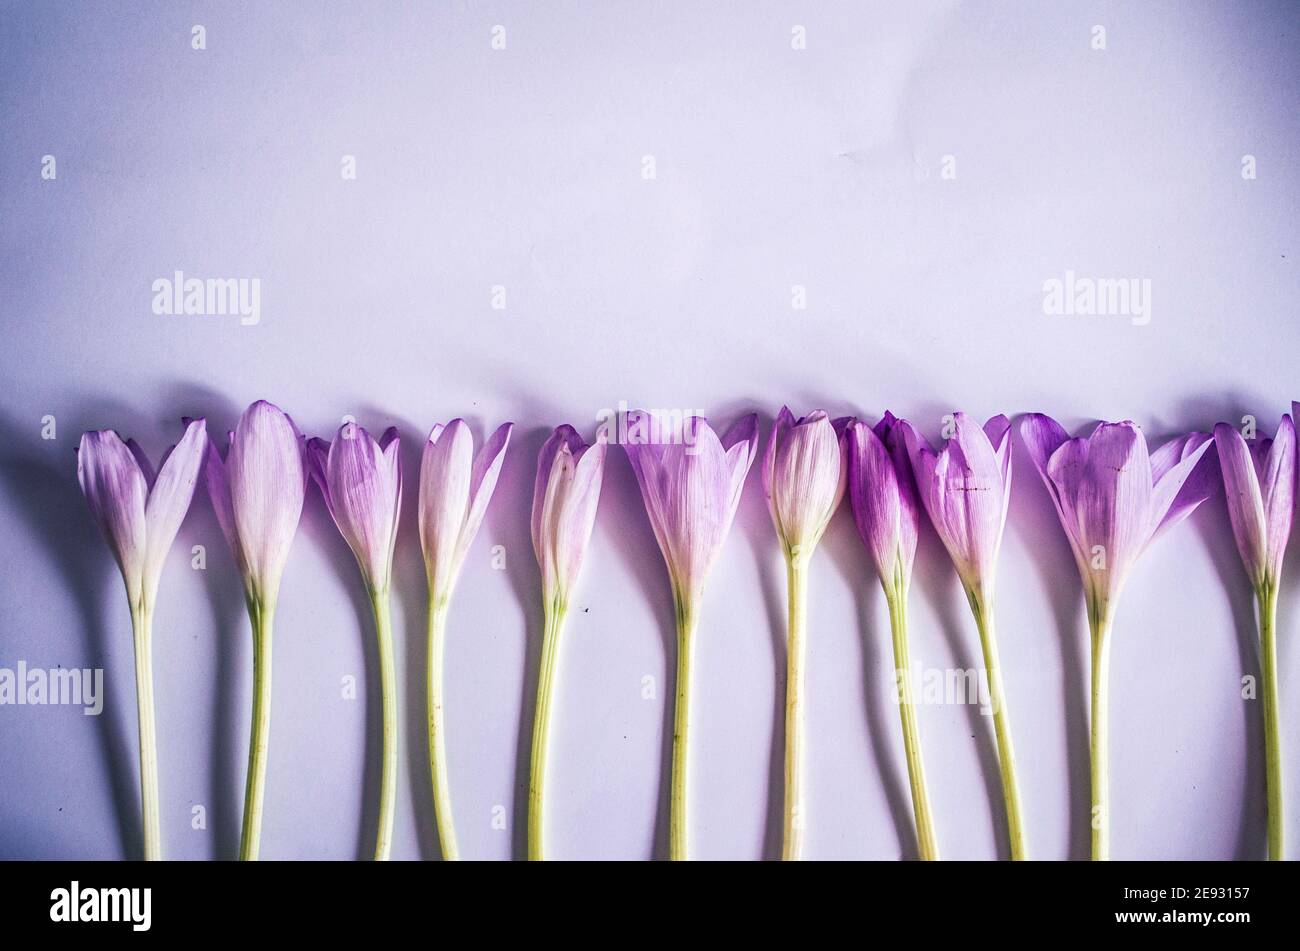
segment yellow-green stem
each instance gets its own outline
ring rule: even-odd
[[[376,846],[374,855],[375,861],[386,861],[390,856],[395,797],[397,726],[396,680],[388,590],[371,591],[371,600],[375,621],[380,667],[380,694],[382,718],[380,797]]]
[[[1275,634],[1277,606],[1277,589],[1275,584],[1265,582],[1257,591],[1261,642],[1260,646],[1266,777],[1267,833],[1269,860],[1280,860],[1284,859],[1282,763],[1281,759]]]
[[[1110,810],[1109,805],[1108,691],[1110,644],[1110,621],[1104,611],[1091,611],[1091,776],[1092,798],[1090,816],[1092,860],[1104,861],[1110,858],[1109,841]]]
[[[265,783],[266,759],[268,749],[271,687],[272,627],[274,604],[262,604],[251,598],[248,603],[254,645],[253,702],[240,855],[241,860],[257,860],[259,855]]]
[[[894,579],[892,588],[886,586],[886,596],[890,615],[900,714],[911,793],[914,810],[919,855],[922,860],[938,860],[939,856],[925,779],[918,727],[913,698],[906,611],[907,584],[899,572]]]
[[[1010,732],[1009,719],[1002,682],[990,600],[987,596],[968,591],[970,601],[978,627],[992,706],[996,740],[1009,834],[1010,856],[1013,861],[1025,859],[1025,848],[1018,787],[1015,771],[1015,755]]]
[[[162,859],[157,764],[157,752],[152,665],[152,609],[142,604],[132,608],[132,620],[137,694],[143,845],[143,858],[148,861]]]
[[[689,860],[688,835],[688,793],[687,779],[689,756],[690,701],[690,674],[694,639],[695,619],[692,606],[684,603],[685,596],[675,591],[676,624],[678,643],[676,686],[670,790],[669,857],[675,861]]]
[[[804,763],[804,719],[803,699],[805,644],[806,636],[807,558],[797,555],[787,555],[787,600],[788,604],[784,787],[783,861],[799,860],[802,856],[804,821],[803,785]]]
[[[436,826],[443,859],[452,861],[460,859],[454,826],[447,765],[444,718],[443,687],[443,661],[448,602],[448,598],[431,594],[429,607],[428,630],[427,675],[426,682],[429,755]]]
[[[545,615],[531,753],[528,820],[528,852],[530,860],[539,861],[544,859],[544,800],[547,753],[551,715],[551,703],[556,673],[559,637],[566,613],[566,605],[557,598],[546,605],[544,611]]]

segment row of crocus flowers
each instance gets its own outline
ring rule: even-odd
[[[282,573],[311,480],[316,482],[334,522],[354,553],[371,602],[379,646],[383,735],[377,860],[389,856],[395,794],[396,689],[388,603],[402,491],[398,434],[391,428],[377,440],[356,423],[344,423],[332,441],[304,438],[288,415],[263,400],[242,414],[224,457],[208,441],[203,420],[192,420],[156,473],[140,447],[110,430],[85,433],[79,446],[78,479],[126,581],[135,641],[145,858],[161,857],[151,652],[151,625],[161,568],[202,478],[243,580],[254,642],[253,713],[240,855],[258,857],[268,743],[272,626]],[[886,595],[900,692],[900,714],[920,856],[939,858],[911,687],[906,601],[923,510],[945,546],[968,598],[985,659],[1012,858],[1027,858],[1008,708],[1000,673],[993,609],[996,570],[1011,486],[1011,423],[1000,415],[981,425],[954,413],[938,452],[909,423],[888,413],[875,425],[818,411],[798,419],[782,408],[761,461],[763,488],[788,571],[788,653],[783,856],[801,858],[803,821],[803,687],[807,578],[814,550],[847,489],[854,519]],[[1092,643],[1091,816],[1093,858],[1109,857],[1107,722],[1108,656],[1116,603],[1129,569],[1155,537],[1181,520],[1223,484],[1236,543],[1259,602],[1269,857],[1283,857],[1275,633],[1278,582],[1294,506],[1297,443],[1291,416],[1283,416],[1275,439],[1225,425],[1172,439],[1151,454],[1140,429],[1130,422],[1104,423],[1075,439],[1047,415],[1029,414],[1018,430],[1055,506],[1080,572]],[[705,582],[730,529],[759,441],[757,415],[742,417],[720,438],[704,419],[689,419],[674,435],[650,414],[632,413],[621,436],[669,574],[679,635],[670,806],[670,857],[689,857],[687,805],[692,657]],[[513,426],[499,427],[476,452],[468,426],[459,419],[431,430],[420,465],[418,519],[429,592],[428,739],[437,827],[444,857],[458,858],[445,753],[442,658],[448,607],[463,562],[490,502]],[[544,631],[530,766],[528,850],[530,858],[544,858],[544,797],[550,712],[562,627],[596,517],[607,445],[603,432],[589,445],[571,425],[558,427],[540,450],[530,528],[542,579]]]

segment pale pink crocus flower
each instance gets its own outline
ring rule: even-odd
[[[1195,432],[1171,440],[1151,454],[1141,430],[1131,422],[1100,423],[1087,438],[1071,438],[1056,421],[1042,414],[1029,414],[1020,422],[1021,435],[1052,499],[1080,571],[1092,641],[1091,740],[1092,801],[1090,818],[1093,860],[1109,859],[1108,700],[1109,637],[1116,601],[1136,560],[1158,534],[1185,518],[1211,494],[1215,478],[1206,455],[1213,442],[1208,434]]]
[[[240,853],[241,860],[255,860],[259,857],[269,733],[273,620],[283,571],[300,519],[306,489],[305,441],[290,417],[273,404],[258,400],[244,411],[229,439],[229,448],[224,461],[214,447],[208,454],[205,472],[209,496],[242,577],[254,641],[253,710]]]
[[[207,447],[207,437],[203,419],[188,421],[182,440],[165,454],[158,474],[134,440],[123,441],[113,430],[87,432],[82,436],[77,453],[77,477],[94,519],[101,530],[120,569],[127,592],[133,629],[137,696],[144,859],[155,860],[162,858],[152,664],[152,624],[162,568],[191,502]]]
[[[603,433],[589,446],[572,426],[565,424],[556,429],[540,450],[535,480],[531,519],[532,542],[542,577],[544,625],[530,764],[528,834],[529,859],[541,860],[545,858],[544,803],[548,740],[551,716],[551,700],[558,674],[559,641],[573,588],[577,581],[594,526],[602,483],[607,441]]]
[[[1008,508],[1011,480],[1010,423],[1004,415],[995,416],[981,426],[961,412],[953,414],[945,435],[950,437],[939,453],[907,422],[900,422],[920,498],[961,579],[979,634],[989,690],[1008,827],[1010,855],[1013,860],[1025,859],[1026,849],[1013,746],[996,640],[993,610],[996,568]]]
[[[386,860],[390,857],[396,786],[397,708],[396,681],[389,600],[393,558],[402,494],[400,442],[396,428],[388,428],[377,442],[364,428],[347,421],[331,443],[316,437],[308,442],[308,467],[322,494],[331,517],[356,558],[373,611],[378,644],[382,722],[380,801],[375,860]]]
[[[704,418],[685,418],[678,433],[651,414],[640,411],[629,414],[625,449],[637,479],[648,516],[669,573],[675,607],[678,648],[670,804],[669,852],[671,860],[688,860],[687,774],[690,725],[690,673],[698,611],[705,583],[732,525],[745,480],[756,454],[758,438],[757,415],[751,414],[736,422],[720,440]]]
[[[433,426],[423,450],[419,483],[418,521],[429,592],[429,634],[426,678],[428,737],[435,815],[443,859],[458,860],[459,852],[454,826],[447,770],[443,700],[443,656],[449,603],[466,556],[480,526],[495,489],[514,423],[500,425],[475,455],[473,437],[463,418]]]
[[[1214,436],[1234,538],[1256,596],[1260,631],[1261,693],[1264,722],[1268,849],[1270,859],[1281,860],[1284,856],[1283,789],[1276,662],[1276,622],[1279,585],[1284,554],[1291,530],[1295,500],[1297,457],[1296,436],[1292,417],[1283,415],[1275,438],[1261,438],[1253,433],[1248,441],[1239,430],[1223,422],[1214,427]],[[1300,404],[1293,404],[1293,409],[1300,412]]]
[[[797,420],[784,405],[777,416],[761,469],[764,492],[786,563],[788,612],[783,835],[783,860],[801,859],[806,816],[804,802],[804,702],[808,562],[844,495],[847,461],[843,444],[847,418],[833,421],[821,409]]]

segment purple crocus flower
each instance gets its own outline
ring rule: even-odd
[[[843,443],[847,419],[833,421],[821,409],[797,420],[784,405],[777,417],[762,466],[763,489],[787,566],[787,596],[788,600],[783,859],[801,859],[805,817],[803,799],[804,705],[802,701],[804,680],[806,631],[807,565],[841,500],[845,489],[847,458]]]
[[[624,446],[638,482],[647,513],[669,572],[676,611],[678,646],[676,700],[670,804],[670,859],[688,859],[686,776],[688,759],[690,672],[697,612],[704,585],[731,527],[746,477],[756,455],[758,438],[757,417],[753,413],[738,420],[720,441],[705,419],[693,417],[684,420],[680,434],[664,436],[665,425],[650,414],[640,411],[629,414],[627,438]]]
[[[1183,519],[1211,494],[1215,478],[1207,456],[1212,437],[1199,431],[1178,437],[1150,455],[1142,431],[1131,422],[1100,423],[1087,438],[1071,438],[1056,421],[1042,414],[1030,414],[1021,421],[1021,434],[1055,506],[1080,571],[1092,638],[1092,856],[1098,860],[1109,858],[1108,749],[1108,695],[1109,636],[1116,600],[1135,561],[1159,533]]]
[[[899,422],[913,467],[920,498],[932,523],[949,554],[969,596],[991,600],[998,554],[1005,524],[1011,484],[1011,454],[1009,450],[1009,420],[1001,415],[990,418],[982,428],[961,412],[953,413],[952,436],[939,453],[906,421]]]
[[[1291,530],[1296,486],[1297,456],[1296,436],[1292,417],[1283,415],[1275,439],[1253,438],[1248,442],[1236,428],[1220,422],[1213,431],[1226,494],[1227,506],[1236,543],[1256,594],[1260,629],[1261,693],[1264,721],[1268,841],[1270,859],[1280,860],[1284,857],[1283,824],[1283,798],[1276,660],[1276,622],[1278,593],[1283,557]],[[1293,404],[1293,411],[1300,411],[1300,404]]]
[[[333,520],[356,557],[372,606],[376,628],[381,679],[382,740],[379,815],[375,860],[387,860],[390,855],[395,798],[397,722],[396,681],[389,602],[393,558],[402,494],[399,438],[396,428],[388,428],[378,442],[363,428],[349,421],[342,426],[332,443],[315,437],[308,444],[308,461],[310,472],[320,489]]]
[[[254,642],[254,682],[252,724],[240,856],[244,860],[256,860],[259,854],[269,728],[273,620],[283,569],[301,517],[306,481],[305,442],[291,418],[273,404],[260,400],[247,408],[230,436],[228,452],[224,460],[215,449],[207,454],[206,477],[209,496],[243,579]]]
[[[557,428],[539,453],[532,506],[531,529],[533,544],[542,577],[544,629],[531,755],[528,830],[529,859],[544,859],[544,792],[551,703],[556,677],[560,633],[567,612],[570,593],[578,577],[594,525],[600,495],[607,444],[603,433],[592,446],[586,443],[572,426],[566,424]]]
[[[1237,547],[1253,586],[1275,588],[1280,579],[1283,558],[1292,526],[1296,478],[1296,436],[1292,417],[1283,415],[1275,438],[1253,438],[1247,441],[1239,430],[1226,423],[1216,424],[1213,434],[1225,489],[1228,511]]]
[[[912,465],[919,496],[960,577],[979,632],[989,690],[1007,818],[1011,859],[1018,860],[1026,857],[1015,762],[993,620],[993,600],[997,559],[1006,519],[1011,483],[1010,425],[1005,415],[994,416],[981,427],[960,411],[951,418],[951,436],[938,454],[908,422],[899,422]]]
[[[204,420],[188,421],[181,441],[166,453],[156,477],[152,465],[134,440],[124,441],[111,429],[83,434],[77,454],[78,482],[121,571],[129,600],[135,652],[139,729],[144,859],[161,859],[161,846],[152,668],[152,622],[162,568],[192,499],[208,445]]]
[[[505,423],[496,429],[476,454],[468,425],[459,417],[445,425],[435,424],[424,446],[420,473],[418,520],[429,590],[429,627],[427,677],[427,718],[434,805],[439,841],[444,860],[459,859],[447,773],[443,703],[443,655],[449,604],[459,573],[495,490],[514,423]]]
[[[898,420],[889,411],[874,428],[855,420],[848,427],[848,486],[855,522],[881,582],[889,608],[900,713],[915,819],[920,858],[933,861],[939,857],[923,766],[919,734],[912,693],[910,658],[907,642],[907,596],[918,538],[920,510],[914,479]]]

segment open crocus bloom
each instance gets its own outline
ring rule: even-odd
[[[145,860],[161,859],[161,835],[158,790],[151,643],[153,614],[162,567],[192,500],[207,448],[204,420],[188,421],[182,440],[167,453],[155,478],[153,467],[134,441],[123,442],[117,433],[109,430],[84,433],[77,454],[78,479],[90,508],[120,568],[128,596],[133,627],[139,727],[142,816]]]
[[[1056,421],[1042,414],[1029,414],[1021,423],[1021,432],[1034,463],[1048,489],[1080,569],[1090,614],[1106,619],[1136,559],[1157,535],[1186,517],[1213,492],[1214,468],[1199,465],[1212,443],[1209,434],[1194,432],[1171,440],[1151,455],[1141,430],[1131,422],[1100,423],[1088,437],[1071,439]]]
[[[455,419],[446,425],[435,424],[424,446],[421,465],[418,505],[419,530],[429,589],[429,631],[426,678],[427,717],[430,765],[436,821],[443,859],[459,859],[448,784],[443,703],[443,655],[450,598],[467,553],[479,529],[496,486],[514,424],[501,424],[475,456],[472,435],[463,419]]]
[[[1195,432],[1175,438],[1150,455],[1142,431],[1131,422],[1100,423],[1088,437],[1071,439],[1056,421],[1042,414],[1030,414],[1021,423],[1021,435],[1053,501],[1079,568],[1088,612],[1092,644],[1091,681],[1092,857],[1097,860],[1109,859],[1108,703],[1109,633],[1117,600],[1131,567],[1157,534],[1188,516],[1213,491],[1214,473],[1206,454],[1213,442],[1208,434]]]
[[[539,454],[534,490],[531,521],[532,539],[542,577],[544,623],[530,768],[528,834],[528,858],[535,860],[545,859],[544,814],[545,777],[552,697],[558,673],[559,638],[567,611],[570,593],[577,580],[594,525],[600,495],[607,444],[605,434],[599,435],[595,445],[588,445],[571,425],[558,426]]]
[[[1292,525],[1297,465],[1296,437],[1292,417],[1283,415],[1275,439],[1257,438],[1247,441],[1237,429],[1221,422],[1215,427],[1214,435],[1235,541],[1256,594],[1260,640],[1261,691],[1264,725],[1268,838],[1269,858],[1276,860],[1284,858],[1284,831],[1279,699],[1276,664],[1276,619],[1282,562]]]
[[[418,521],[431,592],[441,598],[449,597],[467,552],[477,533],[495,488],[514,423],[506,423],[497,428],[475,456],[472,436],[465,420],[457,418],[446,425],[438,424],[433,427],[424,448],[421,466]]]
[[[391,426],[377,441],[363,428],[353,423],[343,424],[332,443],[315,437],[308,443],[308,458],[312,476],[320,488],[330,514],[355,556],[368,589],[372,591],[385,591],[389,588],[402,492],[402,478],[399,454],[400,442],[396,428]]]
[[[202,469],[207,443],[204,419],[189,421],[181,441],[166,453],[156,477],[152,465],[133,439],[124,441],[111,429],[84,433],[78,449],[78,478],[94,518],[103,533],[121,571],[133,612],[153,607],[163,564],[189,507]]]
[[[206,476],[210,499],[243,579],[254,642],[253,709],[240,856],[245,861],[259,858],[269,726],[273,619],[283,571],[300,519],[306,489],[305,441],[291,419],[281,409],[265,401],[257,401],[246,409],[230,437],[229,449],[224,461],[215,449],[207,454]]]
[[[681,439],[651,442],[648,434],[664,428],[653,424],[651,415],[639,410],[629,415],[628,434],[624,447],[635,474],[649,519],[670,574],[675,598],[688,610],[696,604],[709,572],[729,532],[740,498],[744,481],[756,455],[758,438],[757,415],[752,413],[735,422],[720,441],[706,419],[689,418],[683,424]]]
[[[710,570],[731,528],[746,477],[756,455],[758,435],[757,416],[753,413],[736,422],[720,441],[704,419],[692,417],[684,421],[681,433],[664,441],[663,425],[650,414],[640,411],[630,414],[625,449],[637,479],[649,520],[669,571],[675,605],[678,646],[669,827],[669,858],[683,860],[689,857],[686,808],[690,715],[690,672],[698,604]]]

